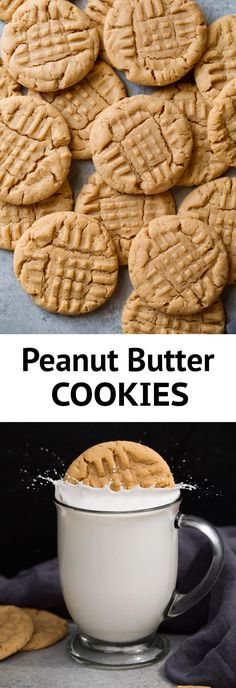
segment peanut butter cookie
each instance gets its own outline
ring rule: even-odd
[[[1,58],[0,61],[0,99],[4,98],[21,93],[21,86],[11,77],[6,68],[3,64]]]
[[[224,333],[225,325],[225,318],[223,304],[220,299],[214,304],[200,313],[194,315],[176,316],[170,316],[150,307],[142,301],[137,293],[133,292],[128,299],[124,307],[122,317],[122,328],[124,334],[220,334]]]
[[[147,2],[143,0],[115,0],[105,19],[103,38],[106,52],[111,62],[117,69],[125,71],[126,75],[129,80],[139,84],[154,86],[162,86],[175,82],[185,75],[199,60],[205,47],[207,39],[207,29],[204,17],[199,7],[191,0],[184,0],[180,3],[175,0],[162,0],[162,2]]]
[[[117,491],[122,487],[129,489],[137,485],[146,488],[153,486],[159,488],[170,488],[174,486],[174,480],[168,465],[157,452],[146,446],[134,442],[124,441],[116,441],[112,442],[107,442],[91,447],[80,455],[68,468],[65,475],[64,480],[74,484],[81,482],[89,486],[101,488],[108,484],[112,490]]]
[[[99,52],[100,42],[98,30],[92,26],[87,15],[73,4],[65,0],[27,0],[15,12],[10,23],[4,27],[1,42],[1,48],[3,61],[11,75],[21,84],[36,91],[53,91],[66,88],[80,81],[91,69]]]
[[[106,16],[110,8],[112,7],[114,0],[88,0],[88,1],[84,10],[89,17],[93,26],[97,27],[99,32],[101,45],[100,54],[103,60],[109,61],[104,46],[103,34],[104,28],[104,24]]]
[[[93,160],[98,173],[110,186],[121,193],[134,194],[146,194],[151,195],[165,191],[172,187],[181,177],[190,159],[193,143],[190,127],[186,118],[173,103],[160,95],[142,96],[126,98],[103,111],[97,118],[91,130],[90,139]]]
[[[191,215],[190,216],[206,223],[221,237],[228,253],[229,267],[228,284],[236,283],[236,179],[224,177],[201,186],[191,192],[183,201],[179,209],[179,214],[184,216]]]
[[[213,153],[218,160],[227,162],[228,166],[236,167],[236,77],[225,86],[217,100],[209,115],[208,124],[208,135]]]
[[[96,309],[104,303],[114,292],[118,277],[118,259],[114,244],[107,230],[96,221],[83,215],[79,215],[73,212],[61,212],[48,215],[36,221],[29,230],[24,233],[17,243],[14,255],[14,265],[15,273],[23,289],[31,295],[36,304],[47,310],[61,314],[74,315],[82,314]]]
[[[218,19],[208,27],[208,38],[205,52],[204,53],[195,69],[195,77],[198,88],[211,106],[214,104],[222,89],[230,80],[236,78],[236,13],[235,15],[223,16]]]
[[[72,153],[72,158],[79,159],[86,159],[91,158],[91,152],[89,140],[90,131],[94,121],[100,112],[110,105],[120,100],[126,96],[126,90],[121,80],[110,66],[102,61],[97,61],[87,76],[77,84],[65,90],[60,91],[56,93],[41,93],[42,98],[51,104],[60,111],[68,125],[71,136],[70,148]]]
[[[66,636],[68,632],[68,624],[66,620],[50,612],[31,608],[25,608],[24,610],[33,622],[33,634],[29,641],[22,649],[24,651],[31,651],[44,649],[55,644]]]
[[[17,205],[26,205],[35,203],[49,197],[60,188],[69,171],[71,160],[71,154],[68,147],[70,140],[70,134],[65,120],[57,110],[46,102],[39,102],[28,96],[11,96],[11,97],[0,100],[0,200]]]
[[[173,197],[170,192],[148,196],[143,195],[141,196],[122,194],[114,190],[95,173],[88,180],[78,195],[75,207],[75,212],[80,212],[93,217],[104,225],[111,235],[117,250],[120,265],[127,265],[129,251],[133,238],[144,225],[148,225],[150,221],[156,217],[175,213],[175,205]]]
[[[196,86],[196,85],[188,83],[182,83],[175,86],[168,87],[162,91],[162,95],[166,98],[173,101],[182,113],[185,115],[189,122],[193,138],[193,149],[190,161],[183,175],[178,182],[178,185],[185,186],[195,186],[211,180],[222,175],[228,167],[227,162],[225,158],[219,161],[216,151],[212,151],[208,135],[207,127],[208,117],[210,109],[206,101]]]
[[[27,613],[18,607],[5,605],[0,607],[0,661],[22,649],[25,644],[29,641],[33,633],[33,622]]]
[[[24,0],[0,0],[0,20],[8,22],[9,21],[10,21],[13,15],[16,10],[22,4],[23,4]]]
[[[220,237],[207,224],[189,217],[167,216],[152,221],[148,227],[143,228],[133,240],[129,255],[129,268],[130,278],[134,288],[143,300],[151,307],[172,315],[190,315],[200,312],[215,302],[222,292],[228,278],[228,260],[226,250]]]
[[[17,206],[0,201],[0,249],[14,250],[16,244],[23,232],[30,228],[33,223],[38,219],[50,213],[64,211],[73,209],[73,203],[72,190],[67,180],[66,180],[57,193],[45,200],[33,205],[23,206]]]

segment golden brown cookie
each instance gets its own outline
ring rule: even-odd
[[[29,641],[22,649],[24,651],[40,650],[46,648],[55,644],[66,636],[68,632],[68,624],[66,620],[50,612],[31,608],[24,608],[24,610],[33,622],[33,634]]]
[[[227,82],[236,77],[236,13],[235,15],[223,16],[218,19],[208,27],[208,38],[206,48],[204,53],[195,69],[195,77],[198,88],[211,106],[214,105],[216,99]]]
[[[105,228],[94,220],[83,215],[79,215],[73,212],[61,212],[48,215],[36,221],[29,230],[24,233],[17,243],[14,254],[14,265],[15,273],[23,289],[30,294],[37,305],[49,311],[69,315],[79,315],[96,309],[104,303],[114,292],[118,277],[118,259],[115,247],[109,234]]]
[[[90,131],[94,121],[100,112],[109,106],[125,97],[126,95],[126,90],[121,80],[111,67],[103,61],[97,61],[87,76],[77,84],[65,90],[54,93],[41,93],[42,98],[58,109],[66,121],[70,130],[71,137],[70,148],[72,153],[72,157],[76,159],[86,159],[91,158],[91,152],[89,140]]]
[[[111,235],[117,250],[120,265],[127,265],[130,246],[133,239],[141,228],[156,217],[169,214],[173,215],[175,212],[175,205],[173,197],[169,191],[162,194],[157,194],[153,196],[139,196],[122,194],[114,190],[95,173],[88,180],[80,192],[76,200],[75,211],[80,212],[93,217],[104,225]]]
[[[236,179],[224,177],[201,186],[194,190],[186,196],[179,209],[179,214],[185,216],[189,215],[206,223],[221,237],[228,253],[229,267],[228,284],[236,283]]]
[[[208,136],[214,156],[221,161],[225,161],[229,166],[236,167],[236,77],[225,86],[217,100],[209,115],[208,124]]]
[[[134,442],[124,441],[115,441],[113,442],[107,442],[91,447],[80,455],[68,468],[65,475],[64,480],[74,484],[81,482],[89,486],[101,488],[108,484],[112,490],[117,491],[122,487],[126,489],[130,489],[136,485],[146,488],[153,486],[159,488],[170,488],[174,486],[174,480],[168,465],[157,452],[146,446]]]
[[[0,20],[8,22],[9,21],[10,21],[13,15],[16,10],[22,4],[23,4],[24,0],[0,0]]]
[[[189,122],[193,138],[193,148],[190,161],[182,177],[178,182],[178,185],[185,186],[195,186],[211,180],[222,175],[228,167],[226,160],[219,161],[216,154],[211,150],[210,142],[208,137],[207,126],[209,111],[209,107],[196,85],[189,83],[182,83],[175,86],[168,87],[162,91],[162,95],[166,98],[172,100],[183,114],[185,115]]]
[[[193,144],[191,131],[187,120],[174,103],[161,96],[146,96],[142,95],[126,98],[103,111],[97,118],[91,130],[90,141],[93,159],[97,171],[102,178],[118,192],[132,194],[146,194],[151,195],[165,191],[172,187],[181,177],[190,159]]]
[[[19,608],[14,606],[5,605],[0,607],[0,661],[22,649],[25,644],[29,641],[33,633],[33,622],[26,612]]]
[[[91,70],[99,51],[100,43],[99,34],[96,28],[92,27],[88,16],[73,4],[65,0],[28,0],[15,11],[11,22],[4,27],[1,42],[1,49],[3,61],[11,75],[21,84],[36,91],[53,91],[66,88],[80,81]]]
[[[68,147],[70,139],[69,129],[64,119],[58,111],[46,102],[39,102],[28,96],[11,96],[11,97],[0,100],[0,200],[17,205],[26,205],[35,203],[49,197],[60,188],[69,171],[71,160],[71,154]]]
[[[191,0],[184,0],[180,3],[175,0],[162,0],[162,2],[146,2],[146,0],[115,0],[105,19],[103,38],[106,52],[111,62],[117,69],[125,71],[126,75],[129,80],[139,84],[154,86],[162,86],[175,82],[186,74],[199,60],[205,47],[207,39],[207,28],[203,14],[198,6]]]
[[[101,45],[100,54],[103,60],[110,61],[106,54],[104,46],[103,36],[104,24],[106,16],[110,8],[112,7],[114,0],[88,0],[88,1],[84,10],[89,17],[91,21],[93,26],[96,26],[99,32]]]
[[[222,292],[228,278],[228,259],[225,247],[219,235],[206,224],[189,217],[167,216],[152,221],[148,227],[143,228],[133,240],[129,255],[129,268],[130,278],[133,286],[143,300],[151,307],[172,315],[190,315],[200,312],[215,302]]]
[[[132,292],[125,304],[122,315],[122,329],[124,334],[220,334],[224,333],[225,325],[225,317],[223,304],[220,299],[213,305],[201,312],[194,315],[176,316],[170,316],[150,307],[142,300],[136,292]]]
[[[21,93],[21,86],[11,77],[6,68],[3,64],[1,58],[0,61],[0,99],[4,98]]]
[[[66,180],[57,193],[45,200],[33,205],[23,206],[17,206],[0,201],[0,249],[14,250],[16,243],[24,232],[38,219],[50,213],[64,211],[73,209],[73,201],[72,190],[67,180]]]

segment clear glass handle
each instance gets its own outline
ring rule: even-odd
[[[209,523],[201,518],[178,513],[176,517],[175,524],[175,528],[193,528],[198,530],[204,534],[208,539],[211,545],[213,556],[209,569],[200,583],[189,593],[183,594],[175,590],[169,603],[166,609],[164,618],[173,618],[186,612],[207,595],[213,587],[222,569],[224,558],[224,552],[222,540],[214,527]]]

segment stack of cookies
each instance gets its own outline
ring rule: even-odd
[[[67,635],[68,631],[68,626],[67,621],[50,612],[46,611],[29,608],[22,608],[10,605],[2,605],[0,608],[0,661],[20,651],[30,651],[43,649],[55,644]]]
[[[125,305],[122,318],[124,333],[223,333],[225,324],[224,311],[220,297],[226,285],[235,283],[235,229],[236,225],[235,180],[222,176],[229,167],[236,167],[236,69],[233,58],[236,33],[236,15],[221,18],[208,28],[200,8],[192,0],[153,2],[145,0],[88,0],[84,12],[66,0],[0,0],[0,18],[7,21],[1,40],[2,64],[0,68],[0,248],[14,250],[14,270],[20,284],[40,307],[59,314],[80,315],[96,309],[110,298],[117,286],[119,266],[127,265],[134,290]],[[76,199],[74,212],[72,194],[67,178],[72,159],[83,161],[91,158],[95,168]],[[122,70],[129,83],[152,87],[152,92],[127,97],[125,85],[114,69]],[[171,189],[176,186],[197,187],[184,201],[177,216]],[[28,89],[27,95],[22,95],[22,86]],[[194,67],[195,81],[189,74]]]

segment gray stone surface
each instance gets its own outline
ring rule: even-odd
[[[76,663],[67,655],[66,650],[67,639],[52,647],[41,651],[19,653],[7,659],[1,663],[0,676],[0,684],[2,688],[66,688],[70,688],[112,688],[154,688],[173,688],[173,684],[166,679],[163,668],[164,662],[140,669],[117,671],[109,671],[90,669]],[[178,647],[186,636],[169,636],[172,651]]]
[[[51,314],[38,308],[27,294],[22,291],[14,276],[12,264],[12,253],[5,251],[0,251],[0,333],[11,333],[73,334],[82,333],[121,333],[121,313],[125,301],[131,291],[131,286],[128,274],[127,268],[120,269],[118,288],[110,301],[97,311],[88,315],[73,318]],[[203,10],[209,23],[223,15],[235,13],[235,0],[199,0],[199,4]],[[93,164],[89,161],[73,161],[70,177],[74,191],[75,198],[81,187],[93,170]],[[230,287],[225,294],[225,302],[228,321],[236,316],[236,287]],[[153,89],[139,87],[126,81],[129,96],[141,92],[149,93]],[[178,205],[182,199],[191,190],[187,189],[177,189],[174,194]],[[83,8],[87,0],[80,0],[76,4]],[[3,23],[0,21],[0,32],[2,29]],[[229,174],[236,174],[232,170]]]

